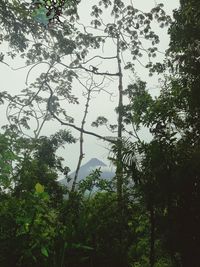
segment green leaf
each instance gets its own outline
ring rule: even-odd
[[[86,245],[83,245],[79,243],[77,244],[72,244],[72,247],[78,249],[92,250],[95,249],[91,247]]]
[[[48,257],[49,256],[48,251],[45,247],[42,247],[41,249],[41,253],[46,257]]]
[[[35,189],[37,193],[43,193],[44,191],[44,186],[39,183],[38,183],[35,185]]]

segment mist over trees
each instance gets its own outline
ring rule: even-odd
[[[7,68],[13,68],[11,64],[20,58],[24,65],[18,68],[26,70],[26,85],[17,95],[1,90],[0,95],[0,104],[6,107],[7,124],[2,127],[0,135],[0,265],[4,267],[60,267],[99,266],[118,267],[198,267],[200,260],[200,202],[200,99],[199,95],[200,73],[200,3],[196,0],[181,0],[179,9],[173,11],[173,19],[166,15],[163,4],[157,4],[148,12],[137,9],[132,1],[110,0],[95,1],[87,18],[88,24],[79,18],[79,9],[82,1],[44,1],[1,1],[0,7],[1,32],[0,37],[0,63]],[[86,135],[102,140],[110,150],[109,159],[116,167],[115,177],[111,180],[100,178],[101,170],[95,170],[82,181],[78,180],[79,171],[84,157],[84,139]],[[102,103],[102,114],[96,114],[96,120],[89,123],[94,127],[88,129],[88,116],[93,98],[102,95],[112,98],[117,96],[116,119],[115,124],[103,115],[104,103]],[[69,169],[57,152],[61,146],[79,142],[79,155],[73,181],[69,176]],[[137,74],[137,64],[141,65],[151,76],[159,74],[161,78],[159,95],[155,97],[148,91],[148,82]],[[162,29],[167,27],[170,38],[170,43],[162,63],[158,60],[159,50],[159,31],[154,30],[156,26]],[[80,104],[79,93],[77,88],[81,88],[84,101],[80,124],[68,111],[68,106]],[[54,121],[63,128],[51,135],[45,136],[41,134],[44,126]],[[148,130],[152,140],[147,141],[139,135],[143,128]],[[62,176],[73,187],[63,186],[56,181]],[[40,71],[33,82],[30,78],[31,74],[36,68]],[[110,131],[109,135],[101,135],[100,126]],[[72,136],[72,129],[77,131],[79,138]],[[6,52],[5,45],[9,47]]]

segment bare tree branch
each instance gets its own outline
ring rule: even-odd
[[[80,150],[79,159],[77,165],[73,182],[72,189],[71,191],[74,192],[78,175],[80,168],[82,160],[84,156],[83,149],[83,143],[84,141],[83,136],[83,132],[86,120],[87,114],[88,114],[89,104],[91,97],[92,88],[93,82],[93,77],[91,77],[91,81],[88,89],[87,86],[83,86],[86,88],[87,92],[87,97],[85,107],[84,113],[81,124],[81,129],[82,131],[80,133]]]
[[[60,122],[61,125],[65,125],[70,127],[80,132],[82,132],[89,135],[96,137],[102,140],[106,141],[110,143],[116,144],[116,141],[112,140],[108,139],[110,138],[105,137],[93,132],[82,129],[79,127],[71,123],[65,122],[61,119],[52,111],[50,105],[51,107],[51,101],[53,96],[53,92],[51,88],[47,82],[46,83],[47,87],[48,87],[50,92],[50,96],[47,103],[47,108],[54,119],[55,119],[59,122]]]
[[[90,73],[92,73],[96,75],[100,75],[113,76],[119,76],[119,74],[117,73],[101,72],[99,72],[92,70],[86,68],[81,65],[77,66],[78,67],[73,67],[65,64],[61,62],[59,62],[57,63],[69,69],[82,69]]]
[[[86,61],[85,61],[81,64],[85,64],[91,61],[96,58],[106,59],[107,60],[112,59],[116,59],[116,56],[108,57],[104,57],[97,55],[91,58]]]

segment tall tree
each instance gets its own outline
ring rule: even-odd
[[[175,266],[198,266],[199,262],[199,233],[198,229],[199,219],[199,207],[197,204],[199,201],[199,170],[197,166],[199,163],[199,106],[199,96],[198,92],[199,88],[199,28],[200,24],[199,7],[199,1],[181,1],[180,9],[174,12],[174,21],[171,26],[169,31],[171,36],[170,47],[167,54],[168,66],[171,73],[163,83],[160,96],[154,99],[149,95],[145,89],[145,83],[138,81],[138,83],[130,85],[127,92],[132,103],[125,108],[126,112],[127,123],[133,123],[137,129],[141,126],[148,127],[154,140],[146,144],[138,140],[137,144],[133,144],[132,147],[136,147],[137,154],[124,151],[124,159],[132,158],[133,163],[132,167],[135,175],[135,183],[139,182],[135,170],[134,158],[140,172],[139,178],[140,191],[143,195],[148,209],[153,204],[155,220],[152,224],[152,227],[155,221],[162,222],[154,227],[154,239],[164,234],[166,240],[165,244]],[[152,260],[153,256],[151,257],[151,266],[153,266]]]
[[[179,144],[183,155],[186,153],[182,151],[183,147],[187,153],[184,158],[184,163],[179,170],[179,174],[181,174],[182,178],[180,182],[180,207],[179,214],[181,216],[176,218],[179,224],[180,230],[183,234],[179,236],[180,247],[182,258],[182,265],[187,266],[191,265],[198,266],[199,258],[200,237],[198,233],[197,226],[199,223],[199,209],[197,204],[199,201],[199,172],[195,165],[199,163],[200,140],[199,136],[200,132],[199,117],[200,119],[200,106],[199,89],[200,75],[198,70],[200,67],[200,36],[199,32],[200,28],[200,5],[199,1],[192,0],[190,1],[181,1],[180,9],[174,13],[175,22],[170,29],[171,39],[169,52],[172,57],[173,65],[176,69],[177,78],[176,83],[179,89],[183,102],[187,105],[187,109],[185,113],[185,128],[183,137]],[[188,170],[186,172],[186,165]]]
[[[115,141],[118,147],[117,176],[117,188],[119,199],[119,203],[122,203],[123,185],[123,169],[121,161],[121,154],[123,123],[123,102],[125,82],[123,80],[123,75],[129,71],[134,72],[134,61],[142,62],[138,59],[144,55],[148,57],[147,63],[156,56],[157,48],[156,46],[159,41],[159,37],[152,31],[151,26],[155,17],[161,26],[168,24],[169,20],[162,8],[161,4],[152,9],[149,13],[145,13],[137,9],[131,4],[126,5],[121,1],[101,1],[92,7],[91,18],[91,26],[83,25],[74,17],[66,15],[65,20],[57,28],[55,24],[46,31],[43,39],[39,36],[34,44],[27,48],[21,56],[26,59],[28,65],[32,65],[27,76],[27,85],[29,82],[29,75],[31,70],[41,64],[46,64],[48,70],[38,78],[36,82],[31,84],[23,91],[27,98],[22,101],[21,97],[15,98],[15,101],[11,101],[10,109],[18,108],[18,116],[9,116],[11,122],[28,127],[28,121],[31,116],[36,119],[38,125],[38,118],[42,119],[41,125],[52,117],[57,120],[62,124],[75,129],[81,132],[95,136],[110,142],[105,136],[101,136],[94,132],[88,131],[74,124],[74,120],[66,111],[63,104],[59,100],[64,97],[68,103],[78,104],[77,96],[72,93],[73,81],[78,80],[80,75],[86,75],[93,74],[94,78],[104,77],[106,83],[110,78],[118,78],[118,104],[117,108],[118,118],[118,123],[117,137]],[[107,69],[96,68],[100,61],[110,62],[116,66],[114,71]],[[110,56],[101,55],[100,50],[107,44],[112,45],[114,53]],[[33,106],[38,103],[40,107],[39,115],[35,113]],[[110,12],[110,22],[105,20],[104,15],[107,11]],[[142,43],[143,37],[151,47],[144,47],[148,45]],[[89,56],[92,48],[94,56]],[[31,111],[26,109],[31,106]],[[36,128],[40,133],[40,127]],[[47,114],[45,111],[45,106],[47,109]],[[36,92],[32,91],[37,88]],[[11,97],[7,97],[10,101]]]

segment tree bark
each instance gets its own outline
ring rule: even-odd
[[[123,239],[124,227],[124,211],[123,190],[123,174],[122,153],[122,141],[123,119],[123,77],[121,65],[120,49],[119,36],[117,38],[117,54],[118,74],[119,74],[118,87],[118,118],[117,140],[117,162],[116,171],[117,187],[118,209],[119,231],[119,236],[120,248],[118,262],[118,266],[123,267],[125,266],[125,250],[123,242],[124,238]]]
[[[119,206],[120,207],[122,208],[122,204],[123,186],[123,174],[122,155],[122,132],[123,124],[122,126],[123,118],[123,77],[121,65],[120,51],[119,40],[119,36],[117,39],[117,58],[118,70],[119,78],[118,91],[119,95],[118,108],[118,127],[117,138],[118,136],[117,143],[117,166],[116,170],[117,184],[117,191]]]
[[[150,267],[154,267],[155,263],[155,214],[154,209],[152,204],[151,203],[150,210],[150,256],[149,254]]]
[[[83,145],[84,139],[83,141],[84,128],[86,120],[86,119],[88,112],[89,105],[91,92],[92,90],[93,89],[89,88],[87,94],[87,99],[86,101],[84,115],[81,123],[80,140],[80,149],[79,158],[73,182],[71,191],[74,192],[75,190],[77,180],[78,176],[78,175],[82,161],[82,160],[84,156],[83,149]]]

